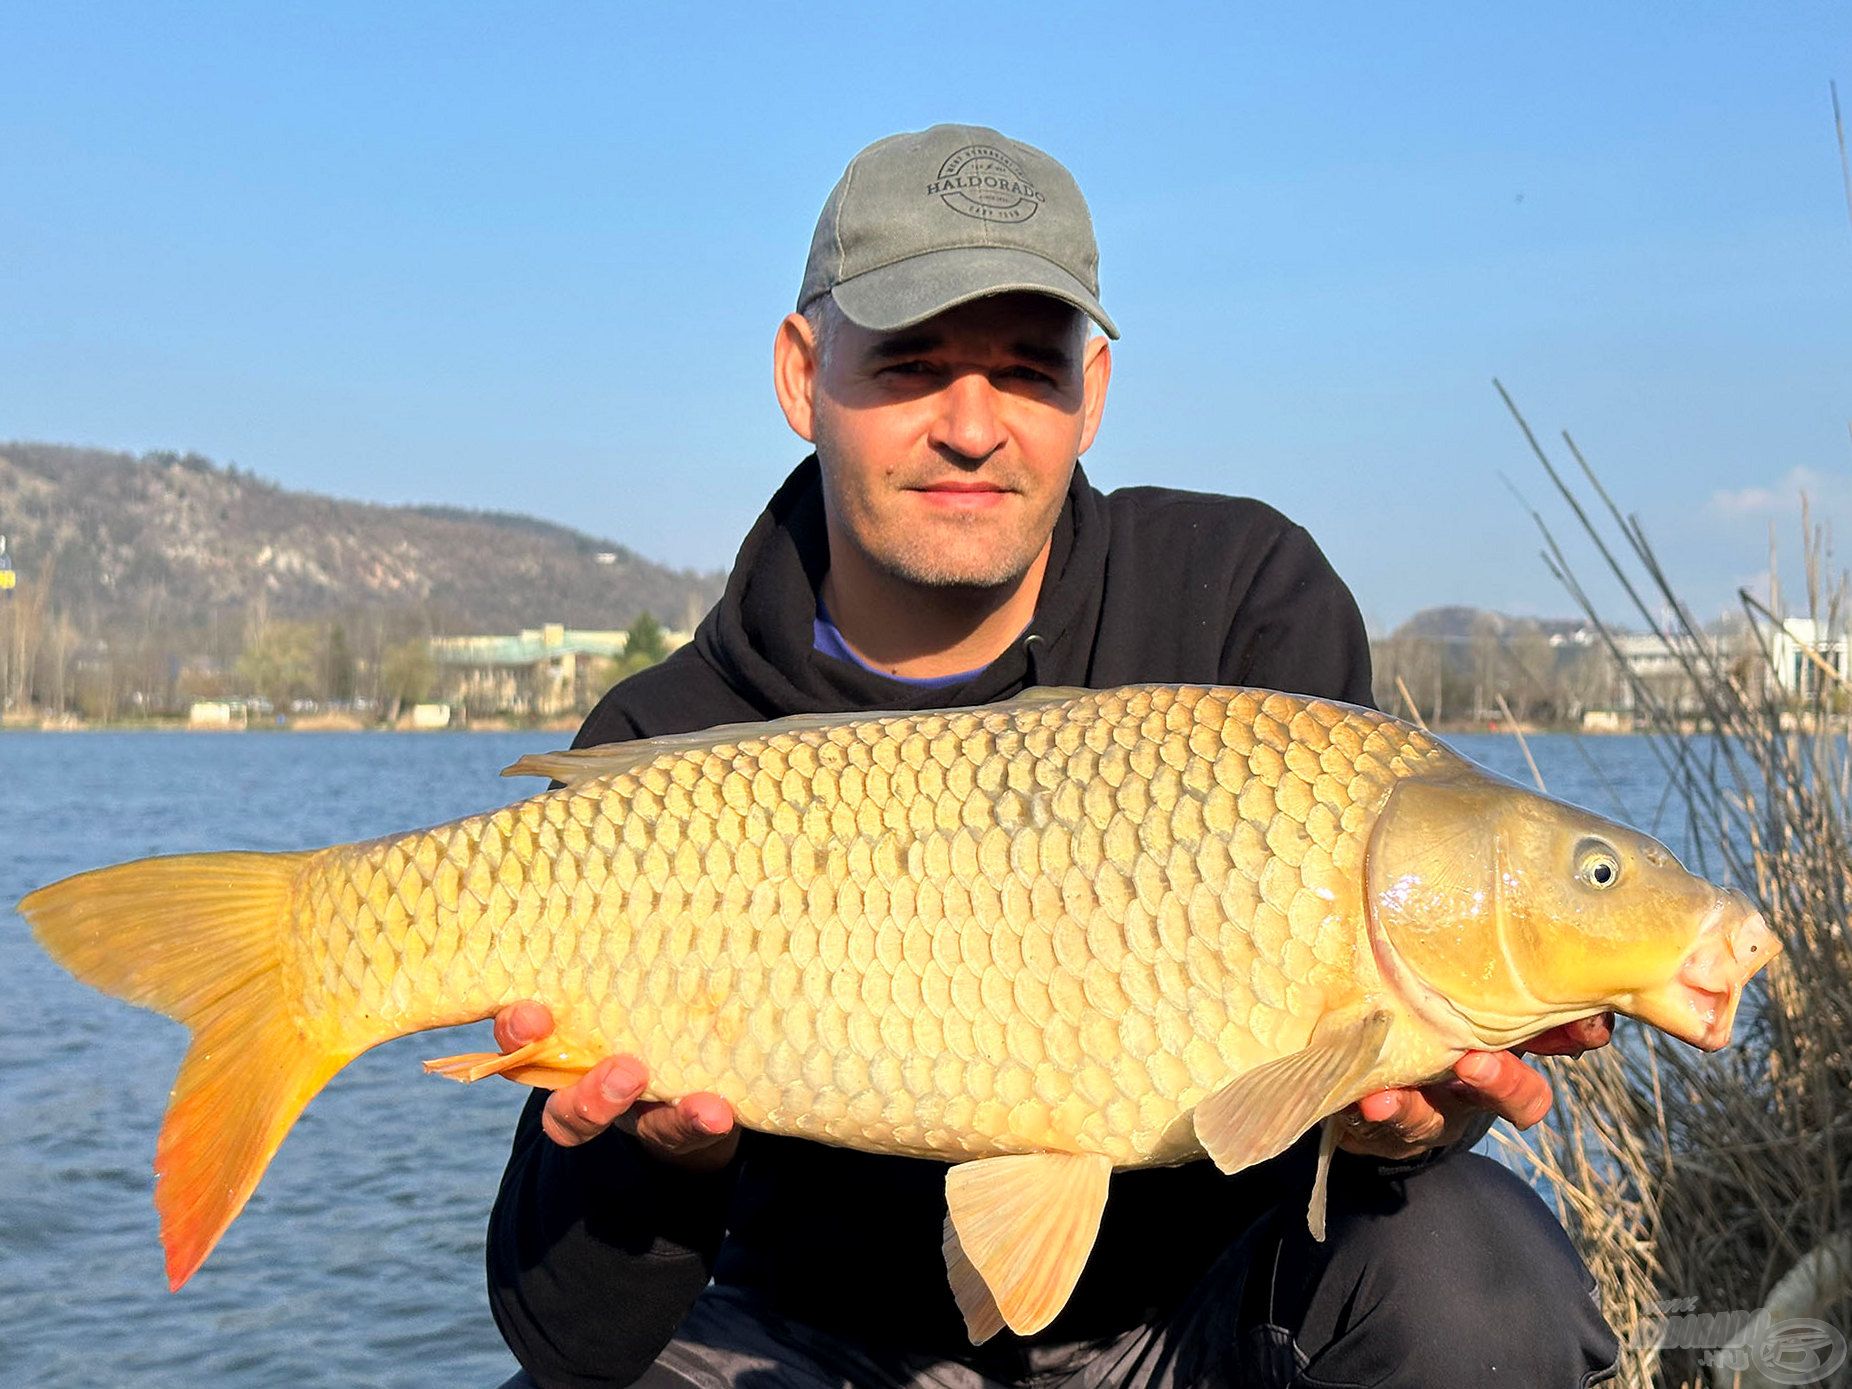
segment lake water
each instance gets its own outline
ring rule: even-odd
[[[486,809],[540,787],[496,777],[518,755],[565,744],[563,734],[18,734],[0,735],[0,1165],[0,1383],[40,1386],[145,1385],[442,1386],[494,1386],[515,1369],[485,1309],[482,1234],[523,1090],[494,1081],[463,1088],[420,1074],[423,1057],[492,1047],[486,1027],[404,1038],[368,1053],[336,1077],[295,1126],[245,1212],[181,1294],[167,1293],[151,1195],[153,1142],[184,1044],[182,1028],[78,986],[39,952],[12,906],[24,892],[69,873],[135,856],[212,849],[286,850],[378,835]],[[1540,736],[1530,742],[1552,792],[1649,829],[1664,811],[1666,778],[1643,738]],[[1470,734],[1450,740],[1466,754],[1523,782],[1530,777],[1514,739]]]

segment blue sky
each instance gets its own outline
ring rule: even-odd
[[[1068,162],[1094,206],[1105,302],[1124,330],[1107,420],[1087,467],[1101,487],[1150,482],[1263,496],[1313,530],[1379,630],[1432,603],[1462,602],[1538,614],[1569,611],[1501,474],[1540,503],[1546,490],[1489,383],[1501,377],[1542,431],[1570,428],[1624,505],[1641,513],[1695,605],[1712,612],[1765,567],[1771,519],[1792,547],[1803,485],[1828,517],[1852,526],[1852,234],[1831,123],[1829,78],[1852,107],[1852,7],[1845,4],[1133,6],[468,5],[5,5],[0,20],[0,437],[198,451],[293,486],[351,497],[523,510],[569,523],[678,564],[720,567],[801,448],[777,415],[768,384],[771,332],[792,301],[817,208],[852,153],[879,135],[947,119],[994,124]]]

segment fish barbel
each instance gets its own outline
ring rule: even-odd
[[[1272,1156],[1367,1092],[1440,1078],[1467,1049],[1506,1047],[1573,1019],[1617,1008],[1706,1049],[1726,1043],[1743,983],[1780,948],[1746,898],[1691,876],[1654,840],[1486,773],[1417,728],[1363,708],[1251,689],[1152,686],[1103,691],[1039,690],[1005,704],[950,711],[814,716],[524,759],[509,771],[553,775],[564,787],[425,831],[303,853],[179,855],[86,872],[31,893],[19,906],[46,950],[80,980],[183,1021],[194,1034],[157,1144],[157,1200],[171,1285],[188,1279],[247,1200],[288,1128],[329,1077],[361,1052],[396,1035],[482,1019],[520,998],[546,1003],[557,1030],[528,1048],[431,1062],[445,1074],[565,1085],[606,1054],[634,1053],[648,1064],[652,1099],[713,1090],[753,1129],[948,1161],[947,1272],[973,1338],[1043,1327],[1065,1303],[1093,1245],[1111,1170],[1209,1157],[1229,1173]]]

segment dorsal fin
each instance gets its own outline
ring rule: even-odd
[[[502,770],[502,776],[546,776],[570,786],[591,779],[631,771],[665,755],[702,751],[793,731],[828,728],[852,721],[893,717],[892,711],[860,713],[801,714],[764,722],[719,725],[702,730],[584,748],[526,755]]]
[[[790,732],[833,728],[847,723],[902,717],[921,717],[975,712],[1004,712],[1059,703],[1097,692],[1069,687],[1035,687],[1010,700],[988,705],[935,709],[864,711],[799,714],[763,722],[720,725],[697,731],[584,748],[525,755],[501,771],[503,776],[542,776],[569,785],[634,770],[664,755],[702,751]]]
[[[1084,687],[1054,686],[1035,686],[1009,700],[981,706],[968,706],[990,710],[1011,710],[1021,708],[1034,708],[1099,694],[1101,691]]]

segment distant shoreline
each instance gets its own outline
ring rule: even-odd
[[[0,721],[0,737],[17,733],[91,733],[152,732],[213,736],[346,733],[419,734],[550,732],[571,735],[578,731],[584,716],[538,721],[486,718],[444,728],[415,728],[406,719],[394,724],[311,717],[275,723],[252,722],[247,728],[193,725],[184,720],[88,721],[77,719],[14,720]]]
[[[479,733],[550,732],[571,735],[578,731],[585,716],[576,714],[543,720],[485,717],[440,728],[414,727],[408,718],[392,724],[369,722],[342,716],[310,715],[269,722],[254,721],[244,727],[191,724],[184,719],[89,721],[78,719],[0,720],[0,735],[24,732],[158,732],[222,736],[242,734],[317,733]],[[1499,721],[1450,720],[1428,725],[1435,734],[1483,734],[1523,736],[1558,734],[1574,734],[1599,737],[1635,731],[1621,728],[1593,729],[1569,725],[1546,725],[1523,722],[1514,728]]]

